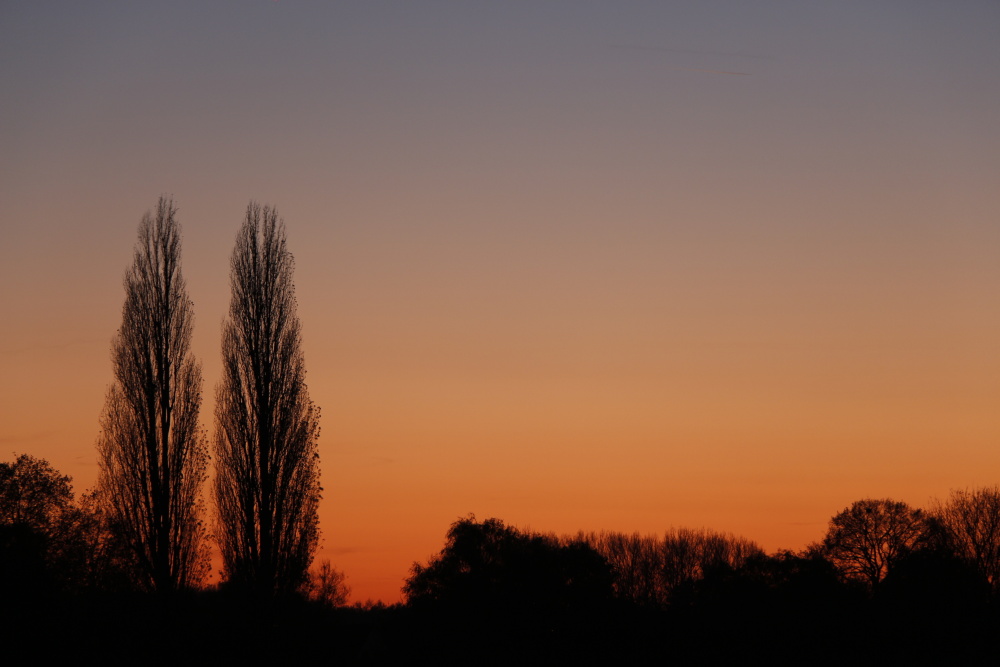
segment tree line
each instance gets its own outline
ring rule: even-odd
[[[703,529],[672,528],[659,535],[607,531],[561,536],[519,530],[494,517],[478,523],[472,516],[456,521],[448,531],[442,551],[424,564],[415,563],[402,589],[408,603],[422,605],[455,599],[469,600],[501,595],[525,600],[544,588],[561,593],[575,586],[596,586],[612,597],[643,608],[667,608],[705,580],[725,574],[759,571],[765,563],[811,563],[834,579],[869,597],[877,597],[883,589],[927,563],[965,573],[966,579],[990,597],[1000,595],[1000,486],[953,491],[945,501],[934,500],[926,510],[890,499],[860,499],[830,518],[825,537],[796,552],[785,550],[770,554],[749,538]],[[120,526],[123,511],[100,497],[101,489],[75,497],[69,477],[58,472],[46,461],[24,453],[11,462],[0,462],[0,549],[5,585],[50,579],[66,590],[103,589],[157,591],[156,557],[147,555],[158,543],[146,545]],[[324,590],[323,597],[344,603],[344,576],[326,563],[310,577],[305,559],[295,565],[302,572],[291,591]],[[260,552],[260,537],[247,537],[246,542],[258,551],[236,549],[224,566],[230,577]],[[191,560],[163,558],[193,588]],[[544,579],[548,567],[561,573],[561,583]],[[253,514],[241,515],[241,528],[254,525]],[[316,531],[314,517],[306,527],[312,540]],[[257,584],[250,578],[238,581],[239,587]],[[46,573],[35,580],[24,572]],[[196,557],[206,559],[203,542]],[[204,535],[202,524],[192,526]],[[165,556],[183,551],[179,546]]]
[[[756,542],[740,536],[703,529],[673,528],[660,535],[606,531],[559,536],[520,531],[495,518],[479,523],[472,517],[458,520],[450,527],[443,550],[424,564],[415,563],[403,590],[409,603],[428,604],[462,597],[483,599],[517,590],[525,578],[520,571],[541,569],[538,553],[561,554],[565,568],[573,559],[604,571],[599,577],[591,570],[589,578],[562,574],[564,589],[604,577],[608,596],[643,608],[664,609],[687,598],[707,580],[736,576],[773,577],[775,587],[783,583],[776,570],[804,568],[823,573],[830,581],[871,599],[879,596],[882,590],[919,571],[928,578],[961,574],[970,587],[987,596],[1000,596],[1000,486],[953,491],[946,501],[934,501],[926,511],[892,499],[860,499],[832,517],[824,538],[798,551],[783,550],[769,555]],[[582,549],[593,556],[579,555]]]
[[[436,657],[443,662],[505,664],[537,649],[539,663],[574,654],[578,659],[731,658],[747,650],[774,652],[785,660],[811,661],[817,646],[846,660],[859,651],[878,651],[884,660],[975,661],[1000,649],[994,639],[1000,626],[1000,487],[956,491],[923,509],[890,499],[861,499],[831,517],[824,537],[800,550],[768,553],[751,539],[704,529],[673,528],[656,535],[603,531],[560,536],[518,529],[494,517],[481,522],[470,516],[452,523],[440,552],[412,569],[403,586],[404,605],[348,605],[344,576],[327,563],[308,574],[289,598],[312,607],[294,608],[283,617],[259,616],[261,607],[234,607],[218,594],[246,589],[241,584],[201,593],[174,613],[193,619],[183,632],[224,619],[229,634],[210,631],[190,640],[229,655],[236,642],[252,647],[273,646],[304,659],[316,656],[323,636],[337,636],[344,656],[356,658],[374,645],[391,661],[415,654]],[[42,631],[53,612],[38,601],[63,601],[64,615],[77,620],[80,635],[111,632],[116,623],[134,623],[136,636],[154,642],[156,611],[127,602],[101,607],[93,596],[141,591],[149,599],[161,597],[135,577],[135,554],[113,529],[109,510],[90,493],[74,498],[70,479],[42,460],[26,454],[0,464],[0,616],[13,613],[13,624]],[[289,635],[296,626],[319,633],[309,640]],[[24,612],[36,604],[36,624]],[[80,608],[94,619],[80,622]],[[624,657],[611,649],[628,645]]]

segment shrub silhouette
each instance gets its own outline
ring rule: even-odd
[[[516,610],[548,614],[606,601],[611,595],[611,574],[605,559],[585,542],[574,540],[560,540],[552,536],[520,531],[494,518],[479,523],[471,516],[454,522],[448,533],[445,547],[425,565],[415,564],[403,589],[409,604],[418,606],[437,605],[467,609]]]

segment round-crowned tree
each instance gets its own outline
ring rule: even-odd
[[[922,510],[912,508],[906,503],[889,499],[862,499],[831,518],[827,534],[823,542],[824,552],[846,578],[865,583],[870,590],[876,589],[897,562],[914,549],[922,542],[926,533],[927,522]]]

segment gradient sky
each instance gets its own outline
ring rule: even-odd
[[[439,550],[449,523],[470,512],[543,531],[609,530],[659,532],[672,526],[705,527],[752,537],[768,549],[799,548],[822,538],[829,517],[863,496],[890,497],[921,505],[954,489],[1000,483],[1000,4],[994,2],[351,2],[8,2],[0,8],[0,459],[25,451],[48,459],[83,491],[95,482],[98,420],[111,377],[110,341],[120,323],[124,270],[131,265],[138,221],[162,193],[174,196],[183,230],[183,265],[196,315],[194,350],[205,366],[204,424],[210,431],[232,246],[249,199],[277,206],[293,252],[310,392],[322,409],[323,557],[346,572],[355,597],[395,601],[410,564]]]

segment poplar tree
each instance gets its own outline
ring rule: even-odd
[[[113,530],[125,547],[134,584],[142,590],[167,592],[200,584],[209,569],[205,527],[201,519],[200,489],[205,479],[208,451],[206,437],[198,422],[202,381],[201,368],[190,350],[194,314],[181,271],[179,229],[172,200],[160,198],[154,216],[147,212],[140,223],[133,264],[124,275],[125,299],[122,311],[122,324],[111,344],[115,379],[107,394],[97,446],[99,454],[98,501]]]
[[[308,397],[293,281],[294,261],[286,246],[285,226],[274,208],[250,202],[231,257],[231,305],[222,336],[223,378],[216,391],[216,431],[214,445],[216,461],[215,498],[217,510],[217,535],[223,563],[223,578],[233,585],[271,597],[299,590],[307,583],[308,570],[318,542],[319,467],[316,441],[319,433],[318,410]]]

